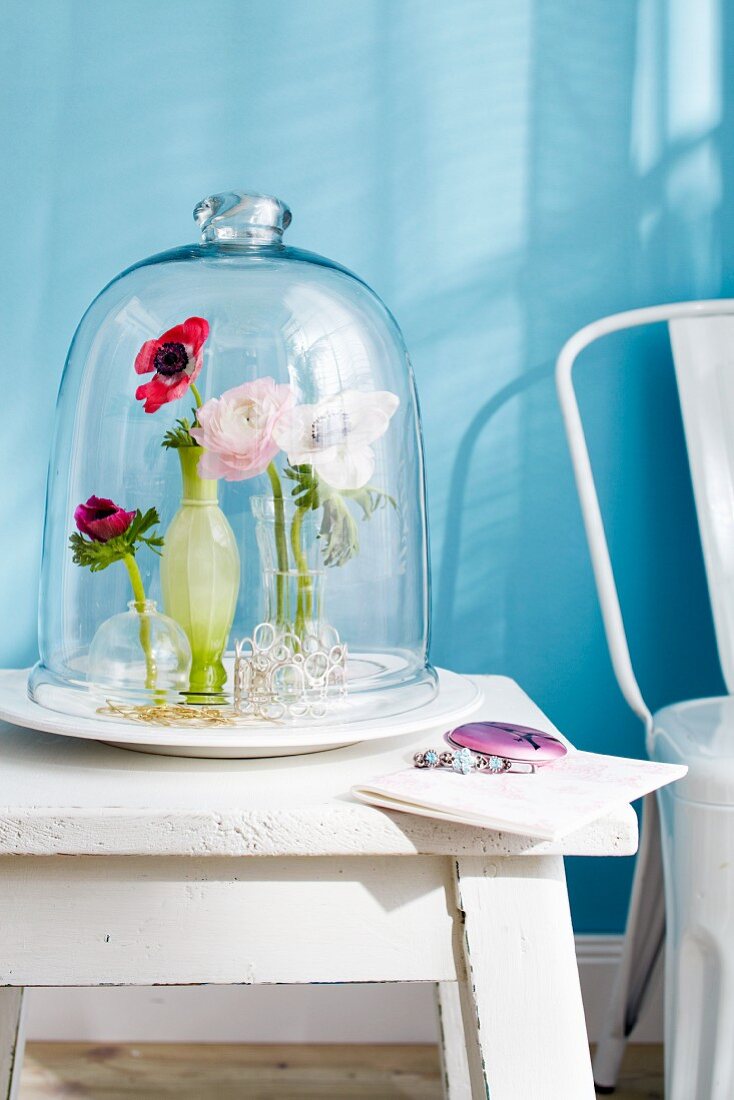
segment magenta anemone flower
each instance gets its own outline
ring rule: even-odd
[[[93,495],[83,504],[78,505],[74,513],[74,517],[78,530],[84,535],[97,542],[106,542],[113,538],[123,534],[129,527],[136,515],[136,511],[126,511],[118,506],[110,499],[97,497]]]
[[[209,322],[201,317],[192,317],[163,333],[159,338],[150,340],[143,344],[135,360],[135,370],[138,375],[154,372],[153,378],[136,389],[136,399],[145,402],[144,409],[146,413],[154,413],[164,404],[182,397],[201,372],[203,358],[203,346],[209,334]]]

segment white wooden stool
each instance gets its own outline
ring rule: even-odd
[[[629,805],[555,845],[376,809],[349,800],[350,786],[407,765],[426,739],[404,738],[302,757],[256,761],[192,760],[150,756],[0,724],[0,1098],[16,1097],[22,1059],[22,987],[222,983],[437,982],[447,1096],[454,1100],[589,1100],[594,1094],[562,854],[630,855],[637,845],[637,823]],[[485,716],[555,730],[516,684],[504,677],[485,677]]]

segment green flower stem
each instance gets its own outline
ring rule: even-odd
[[[275,464],[271,461],[267,469],[273,493],[275,520],[275,536],[278,571],[276,579],[276,614],[277,622],[280,626],[285,623],[284,610],[284,599],[285,587],[289,565],[286,532],[285,510],[282,486]]]
[[[141,575],[133,554],[126,554],[123,559],[128,572],[137,610],[140,616],[140,642],[145,655],[146,671],[146,678],[145,687],[151,690],[155,688],[156,678],[156,669],[150,642],[150,624],[145,614],[146,596]]]
[[[297,508],[291,526],[291,544],[298,572],[297,597],[297,605],[295,631],[300,639],[305,631],[306,620],[312,616],[312,589],[307,560],[303,552],[301,542],[301,530],[305,509]]]
[[[190,385],[190,389],[193,395],[196,405],[197,409],[202,407],[203,401],[199,390],[195,383],[191,382]]]

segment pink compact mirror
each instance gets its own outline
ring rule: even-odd
[[[538,766],[549,764],[564,757],[567,753],[567,748],[558,738],[531,727],[502,722],[477,721],[461,725],[447,734],[448,741],[455,746],[467,748],[474,752]]]

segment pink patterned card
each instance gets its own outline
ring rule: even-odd
[[[457,823],[488,828],[541,839],[556,840],[601,817],[619,805],[630,802],[686,775],[687,767],[571,750],[566,757],[531,774],[499,774],[474,773],[462,775],[443,768],[425,769],[409,768],[351,789],[356,799],[387,809],[403,811]]]

